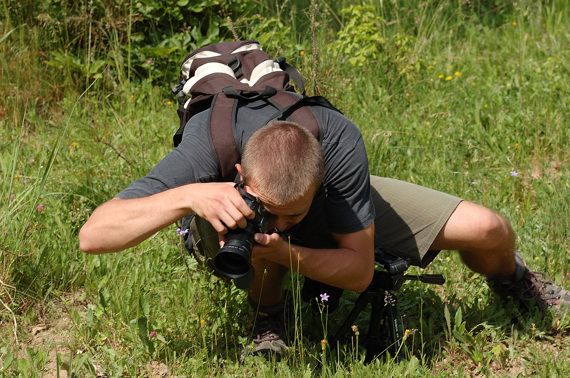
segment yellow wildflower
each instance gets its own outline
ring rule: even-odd
[[[448,76],[444,79],[447,81],[451,80],[452,78],[452,76]]]
[[[427,69],[429,70],[434,68],[434,66],[432,65],[428,65]]]
[[[20,177],[17,173],[15,176],[14,174],[14,178],[17,179]]]
[[[437,77],[441,79],[442,78],[444,78],[444,76],[445,75],[441,74]]]
[[[489,106],[486,104],[485,103],[484,108],[487,108]]]
[[[73,148],[76,148],[77,147],[77,143],[75,142],[73,142],[72,145]]]
[[[205,323],[205,319],[201,318],[200,320],[200,324],[203,326]]]
[[[460,76],[463,74],[461,72],[457,71],[453,74],[456,76]]]
[[[171,106],[172,104],[171,100],[170,102],[169,100],[167,103],[168,106]]]
[[[305,53],[304,50],[301,50],[300,52],[300,56],[304,56]]]
[[[353,332],[354,332],[356,336],[359,336],[359,332],[358,327],[357,325],[354,325],[351,327]]]
[[[515,145],[516,150],[517,149],[519,148],[519,144],[517,142]]]
[[[517,26],[517,22],[516,21],[512,23],[513,27],[516,27]]]

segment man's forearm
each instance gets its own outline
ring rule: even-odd
[[[367,228],[357,232],[343,235],[335,234],[335,238],[339,245],[337,249],[316,249],[290,245],[286,242],[281,243],[278,251],[267,250],[257,256],[262,256],[277,263],[288,267],[314,280],[344,289],[360,292],[366,289],[372,280],[374,268],[374,248],[373,243],[374,223]]]
[[[96,209],[79,233],[80,248],[87,253],[96,254],[121,251],[139,243],[163,228],[175,222],[192,211],[185,204],[183,198],[184,186],[156,194],[148,197],[133,199],[123,199],[115,198],[105,203]]]
[[[358,292],[362,292],[371,282],[374,264],[373,261],[369,261],[355,251],[348,249],[313,249],[296,246],[291,246],[287,266],[305,276],[317,281],[348,290]]]

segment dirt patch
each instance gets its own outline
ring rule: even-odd
[[[85,295],[83,291],[77,291],[77,292],[65,294],[59,298],[55,299],[47,305],[38,305],[34,310],[37,315],[37,319],[34,325],[26,325],[18,324],[19,332],[21,334],[17,352],[17,359],[28,358],[28,347],[34,352],[41,352],[47,354],[43,368],[39,373],[42,377],[58,377],[57,354],[67,360],[70,353],[81,353],[81,351],[70,351],[74,340],[71,336],[71,331],[75,323],[69,315],[69,310],[74,309],[79,313],[84,312],[87,304],[85,300]],[[14,324],[6,324],[1,331],[3,335],[13,335]],[[60,364],[59,371],[59,377],[68,377],[68,373]]]
[[[70,314],[73,310],[80,314],[86,314],[88,303],[84,291],[80,290],[73,293],[67,293],[53,300],[47,304],[39,305],[34,310],[37,315],[37,319],[34,325],[27,325],[17,324],[20,336],[17,353],[17,359],[28,358],[28,347],[35,353],[40,352],[47,355],[37,360],[45,359],[45,363],[39,372],[40,377],[53,378],[57,377],[66,378],[70,375],[64,367],[72,357],[75,361],[84,353],[79,342],[72,336],[77,332],[75,328],[75,322]],[[144,377],[172,377],[167,367],[164,363],[153,361],[142,367]],[[0,339],[7,336],[9,340],[13,340],[14,323],[0,324]],[[105,370],[91,359],[89,359],[94,368],[96,377],[107,377]],[[59,373],[57,358],[60,354]]]
[[[170,375],[168,369],[168,368],[165,364],[157,362],[158,361],[152,361],[146,365],[147,370],[149,373],[151,378],[152,377],[169,377]]]
[[[74,309],[79,312],[84,311],[86,304],[84,300],[85,295],[83,291],[72,292],[64,295],[53,303],[38,320],[36,324],[30,327],[28,332],[29,338],[21,341],[21,351],[25,352],[26,348],[38,349],[40,348],[48,353],[47,361],[42,372],[44,377],[57,377],[57,355],[66,356],[73,352],[69,349],[72,344],[72,339],[70,332],[74,324],[69,314],[69,309]],[[68,377],[67,371],[60,366],[59,371],[59,377]]]

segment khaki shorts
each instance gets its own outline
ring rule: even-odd
[[[431,251],[430,247],[434,240],[462,199],[448,194],[409,183],[393,179],[371,176],[371,193],[376,211],[375,224],[375,246],[402,258],[410,260],[411,264],[425,268],[437,255],[440,251]]]
[[[375,176],[371,176],[371,193],[376,211],[375,226],[375,247],[380,247],[385,251],[406,259],[410,259],[411,264],[425,267],[435,258],[439,251],[430,251],[430,246],[455,209],[462,200],[457,197],[413,184],[397,180]],[[213,260],[219,248],[218,235],[211,225],[203,219],[198,217],[189,217],[183,220],[183,229],[188,228],[192,229],[192,237],[187,239],[186,244],[187,249],[193,253],[199,262],[206,265],[219,274],[214,265]],[[320,248],[330,248],[329,238],[323,237],[323,244]]]

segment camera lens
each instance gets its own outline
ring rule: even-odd
[[[221,247],[215,257],[214,262],[218,270],[223,274],[231,278],[239,278],[248,273],[251,263],[251,254],[253,246],[253,233],[249,231],[247,226],[245,229],[230,230],[226,237],[226,241],[223,247]]]
[[[265,210],[261,204],[260,200],[246,192],[241,184],[236,186],[245,202],[254,212],[255,216],[253,220],[247,220],[247,226],[243,229],[230,229],[226,235],[226,240],[223,247],[220,248],[214,259],[214,263],[218,271],[224,275],[232,279],[237,288],[243,289],[248,288],[253,281],[255,274],[253,267],[251,265],[251,257],[254,241],[254,234],[257,232],[265,232],[267,228],[267,219]]]
[[[238,278],[248,272],[250,264],[250,257],[251,253],[245,249],[239,246],[231,245],[228,246],[226,241],[226,245],[219,250],[214,261],[217,268],[225,275],[231,278]]]

